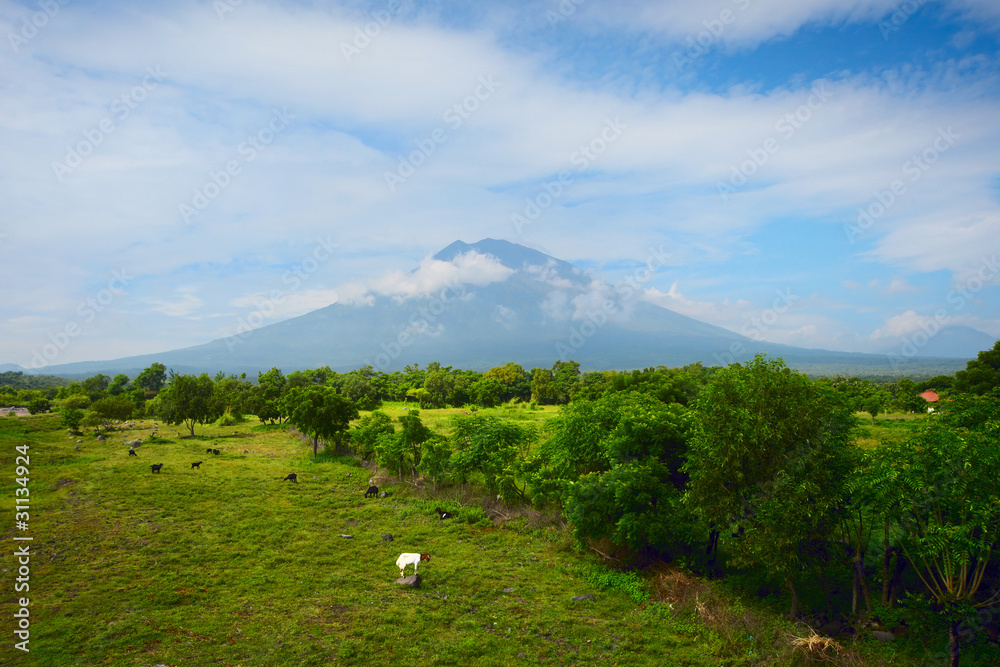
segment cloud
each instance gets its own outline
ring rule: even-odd
[[[471,250],[456,256],[452,261],[444,261],[426,257],[415,270],[409,272],[393,271],[374,280],[366,285],[352,284],[344,287],[345,301],[357,303],[373,295],[389,296],[399,301],[430,296],[445,289],[463,285],[483,286],[496,282],[502,282],[515,273],[514,269],[505,266],[494,256]]]
[[[878,340],[884,338],[897,338],[909,334],[924,327],[921,327],[933,318],[918,315],[914,310],[908,310],[901,314],[888,318],[882,326],[874,331],[869,337],[873,340]]]
[[[170,317],[187,317],[204,306],[204,301],[192,293],[193,288],[186,288],[192,291],[177,290],[182,292],[180,300],[170,301],[149,300],[149,303],[153,310],[164,314]]]

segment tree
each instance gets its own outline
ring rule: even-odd
[[[106,375],[100,373],[82,381],[81,385],[92,401],[96,401],[104,396],[107,390],[110,385],[111,379]]]
[[[108,396],[92,403],[89,408],[91,412],[101,419],[102,422],[111,421],[124,421],[131,418],[135,409],[135,405],[128,396],[120,395],[118,396]]]
[[[62,421],[62,425],[74,431],[78,430],[81,423],[84,418],[85,414],[84,410],[73,408],[69,408],[61,410]]]
[[[347,433],[351,420],[358,418],[359,414],[353,402],[337,393],[331,388],[315,384],[290,390],[283,401],[290,422],[300,431],[308,435],[312,439],[314,459],[318,452],[318,443],[320,438],[338,444],[343,435]]]
[[[455,416],[452,420],[452,435],[449,441],[453,450],[450,466],[461,483],[465,483],[473,472],[481,473],[486,490],[491,496],[499,494],[507,502],[524,496],[516,485],[516,473],[515,460],[525,455],[536,438],[534,429],[509,420],[491,416],[473,415],[469,416]]]
[[[158,409],[159,417],[169,424],[186,424],[193,438],[195,423],[204,424],[213,421],[218,415],[213,412],[212,396],[214,389],[214,383],[208,375],[204,373],[197,377],[190,375],[173,375],[165,389],[160,392]]]
[[[666,555],[679,547],[687,550],[696,538],[701,527],[696,517],[681,501],[687,478],[683,471],[688,445],[695,428],[694,414],[677,403],[666,405],[649,395],[636,392],[608,393],[582,411],[583,403],[574,403],[560,422],[558,443],[564,448],[575,439],[573,434],[586,434],[591,454],[590,468],[597,466],[568,485],[564,497],[566,517],[573,524],[575,537],[580,540],[608,537],[614,544],[636,550],[652,550]]]
[[[979,395],[987,393],[1000,386],[1000,340],[998,340],[991,350],[979,352],[976,360],[969,361],[965,370],[960,370],[955,373],[954,389],[958,392],[975,394]]]
[[[258,372],[257,394],[254,400],[257,417],[262,421],[273,423],[288,416],[284,413],[281,401],[287,386],[286,379],[279,368],[273,368],[265,373]]]
[[[130,380],[126,374],[120,373],[114,376],[106,392],[111,395],[118,395],[127,391]]]
[[[695,404],[700,417],[700,428],[690,446],[686,468],[690,475],[688,499],[694,509],[715,525],[734,528],[738,537],[734,544],[734,560],[737,565],[766,568],[770,574],[784,581],[791,596],[790,618],[798,615],[798,599],[792,576],[814,567],[834,529],[843,506],[846,479],[850,472],[851,431],[857,423],[842,395],[788,369],[782,360],[768,360],[760,354],[745,365],[734,364],[717,372]]]
[[[485,378],[495,379],[501,387],[499,402],[506,402],[513,399],[524,400],[529,400],[531,393],[531,378],[521,365],[513,362],[508,362],[502,366],[492,368],[482,375]]]
[[[991,557],[1000,540],[996,527],[1000,521],[1000,504],[997,500],[996,481],[1000,476],[1000,429],[997,422],[985,422],[976,430],[958,430],[935,420],[925,424],[916,436],[904,442],[885,442],[877,450],[873,476],[879,488],[880,510],[902,530],[901,547],[924,585],[933,607],[949,621],[950,665],[959,665],[961,623],[970,613],[994,603],[1000,598],[1000,592],[995,591],[985,599],[979,599],[978,592],[993,561]]]
[[[368,461],[375,453],[375,446],[380,436],[387,434],[394,434],[395,430],[390,416],[378,409],[360,419],[359,423],[351,432],[351,440],[357,454]]]
[[[152,394],[159,392],[164,387],[167,378],[166,373],[166,367],[160,363],[154,363],[139,373],[132,382],[133,386],[139,387]]]

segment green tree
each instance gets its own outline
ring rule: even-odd
[[[135,409],[135,405],[129,397],[124,395],[117,396],[108,396],[92,403],[89,408],[90,412],[99,417],[102,422],[119,421],[124,421],[131,418]]]
[[[690,475],[688,499],[694,509],[715,525],[735,527],[738,536],[733,545],[735,565],[765,568],[773,576],[784,581],[791,596],[790,618],[798,615],[798,598],[792,577],[816,566],[816,555],[833,534],[844,503],[846,482],[851,466],[852,430],[857,422],[840,394],[788,369],[782,360],[768,360],[759,354],[745,365],[733,364],[717,372],[695,404],[700,418],[700,428],[690,446],[686,468]]]
[[[338,446],[349,428],[351,420],[359,418],[358,411],[354,403],[331,388],[317,385],[310,385],[290,390],[283,401],[288,415],[288,421],[300,431],[310,437],[313,445],[313,458],[318,454],[318,443],[321,438]]]
[[[115,375],[107,389],[107,393],[111,395],[118,395],[126,392],[130,381],[128,375],[120,373]]]
[[[199,376],[187,375],[173,375],[168,385],[159,393],[158,416],[165,422],[172,425],[184,423],[194,437],[194,425],[209,423],[219,416],[213,412],[213,398],[214,383],[208,375],[203,373]]]
[[[273,368],[265,373],[258,372],[257,393],[255,400],[256,416],[262,421],[273,423],[287,417],[282,405],[282,398],[287,387],[287,380],[279,368]]]
[[[165,386],[167,377],[166,368],[162,363],[153,363],[137,375],[132,384],[153,395],[160,391]]]
[[[483,374],[484,379],[489,378],[496,380],[501,387],[500,402],[506,402],[514,399],[526,401],[530,399],[531,391],[531,378],[521,365],[513,362],[508,362],[501,366],[492,368]]]
[[[92,401],[96,401],[104,396],[107,390],[110,385],[111,379],[106,375],[100,373],[82,381],[81,385]]]
[[[360,419],[359,423],[351,432],[351,441],[355,449],[355,453],[367,460],[371,459],[375,452],[375,447],[380,436],[387,434],[395,434],[395,429],[390,416],[378,409]]]
[[[965,370],[961,370],[955,373],[954,388],[957,392],[981,395],[1000,387],[1000,340],[998,340],[991,350],[979,352],[976,360],[969,361]]]
[[[83,410],[74,408],[68,408],[61,411],[62,421],[62,425],[67,428],[76,431],[79,429],[81,423],[85,416],[85,412]]]
[[[1000,597],[996,591],[990,596],[978,596],[1000,538],[996,528],[1000,521],[1000,503],[997,499],[996,481],[1000,476],[1000,423],[987,421],[977,430],[959,430],[933,420],[924,424],[916,436],[904,442],[893,441],[882,443],[877,450],[872,474],[879,488],[880,510],[902,530],[901,547],[923,583],[932,606],[949,621],[950,664],[957,667],[960,653],[959,637],[962,620],[975,610],[995,603]]]
[[[500,495],[507,502],[524,496],[516,484],[516,460],[525,455],[536,438],[536,432],[532,427],[519,424],[510,420],[491,416],[453,416],[450,443],[453,451],[450,466],[461,483],[465,483],[474,472],[480,473],[489,495]]]

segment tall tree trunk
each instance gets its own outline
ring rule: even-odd
[[[796,590],[790,576],[786,576],[786,584],[788,587],[791,597],[791,607],[788,620],[795,621],[798,615],[799,603]]]
[[[313,450],[313,458],[315,459],[317,455],[318,451],[318,438],[319,437],[315,436],[312,438]]]
[[[950,667],[959,667],[959,663],[960,651],[958,631],[959,622],[957,621],[952,621],[949,627],[950,659]]]

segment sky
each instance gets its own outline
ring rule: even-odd
[[[427,259],[455,240],[505,239],[548,253],[613,282],[658,258],[643,298],[694,318],[773,342],[851,352],[881,351],[928,340],[944,325],[961,325],[1000,339],[1000,4],[993,0],[728,0],[320,1],[216,0],[212,1],[0,0],[0,361],[30,368],[177,349],[233,335],[252,313],[266,325],[371,291],[419,296],[409,269],[453,276]]]

